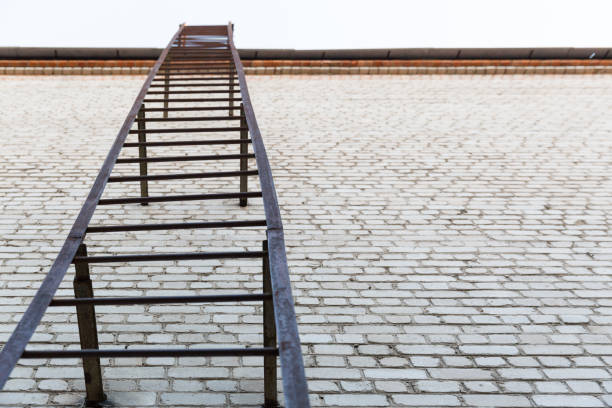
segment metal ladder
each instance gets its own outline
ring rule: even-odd
[[[269,163],[250,99],[241,61],[233,42],[233,27],[231,23],[226,26],[180,26],[150,72],[127,117],[61,250],[21,320],[0,353],[0,390],[4,385],[19,359],[64,358],[82,358],[88,406],[100,406],[105,400],[100,357],[261,356],[264,360],[264,407],[277,407],[277,357],[280,357],[285,405],[289,407],[310,407],[288,271],[281,218]],[[214,302],[263,302],[263,347],[207,348],[157,348],[99,349],[95,305],[133,305],[207,303]],[[261,257],[263,278],[261,293],[173,296],[126,297],[94,297],[89,270],[89,264],[222,259],[240,259]],[[240,227],[265,227],[266,237],[259,251],[243,251],[110,255],[89,256],[84,241],[86,235],[111,232]],[[263,197],[265,218],[258,220],[88,226],[98,205],[122,205],[197,200],[237,199],[240,206],[246,206],[249,198]],[[48,306],[76,307],[81,350],[25,350]],[[149,196],[148,181],[239,177],[240,192]],[[239,170],[232,171],[150,175],[148,170],[149,163],[189,161],[213,161],[218,160],[239,160]],[[193,146],[194,150],[214,145],[239,145],[239,153],[222,155],[148,156],[148,150],[170,146]],[[106,183],[140,182],[140,197],[102,198]],[[71,264],[75,265],[74,298],[53,298]],[[205,122],[219,120],[235,122],[237,126],[215,127],[149,127],[155,123]],[[134,176],[112,176],[113,165],[120,163],[138,163],[139,174]],[[203,134],[214,133],[214,139],[160,140],[164,134]],[[259,176],[261,191],[248,191],[248,176]],[[138,157],[118,158],[124,148],[138,148]],[[249,170],[249,159],[255,159],[258,168]],[[177,112],[188,112],[188,116],[176,116]],[[151,134],[155,141],[146,140]],[[136,136],[138,141],[127,139]]]

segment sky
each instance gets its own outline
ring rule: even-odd
[[[0,46],[71,47],[164,47],[181,22],[193,25],[224,25],[231,20],[235,25],[235,42],[238,48],[284,48],[307,49],[447,47],[612,47],[612,0],[372,0],[310,0],[306,1],[282,0],[103,0],[0,0]]]

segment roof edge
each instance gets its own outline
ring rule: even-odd
[[[238,49],[241,59],[248,60],[405,60],[426,60],[430,59],[441,60],[463,60],[498,59],[511,60],[515,59],[526,60],[569,59],[612,59],[612,48],[583,48],[560,47],[556,48],[400,48],[378,49],[333,49],[311,50],[279,49]],[[44,60],[153,60],[157,59],[163,49],[157,48],[91,48],[69,47],[0,47],[0,59],[27,60],[33,59]]]

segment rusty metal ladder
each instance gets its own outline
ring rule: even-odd
[[[150,72],[107,157],[83,206],[62,248],[41,286],[0,354],[0,388],[4,385],[19,359],[62,358],[81,358],[83,363],[87,406],[97,406],[105,402],[100,357],[251,356],[264,356],[264,407],[277,407],[277,357],[280,356],[285,406],[290,407],[309,407],[308,394],[288,272],[281,218],[269,163],[251,103],[241,61],[233,42],[233,27],[231,23],[226,26],[180,26]],[[99,349],[95,305],[134,305],[227,302],[257,302],[263,302],[263,347],[207,348]],[[261,293],[174,296],[122,297],[95,297],[89,271],[89,264],[160,261],[223,259],[240,259],[261,257],[263,278]],[[266,227],[266,237],[259,251],[204,252],[89,256],[84,241],[86,235],[110,232],[241,227]],[[158,203],[176,201],[237,199],[240,206],[246,206],[248,198],[263,197],[265,219],[258,220],[88,226],[97,206]],[[81,350],[25,350],[48,306],[75,306],[77,316]],[[148,188],[149,181],[239,177],[240,192],[150,196]],[[239,160],[239,170],[231,171],[150,175],[148,170],[149,163],[189,161],[213,161],[218,160]],[[239,145],[239,154],[171,156],[148,156],[148,150],[169,146]],[[140,182],[140,197],[102,198],[106,183]],[[53,298],[71,263],[75,265],[74,298]],[[175,127],[153,128],[148,125],[155,123],[205,122],[218,120],[236,122],[237,126],[215,127]],[[114,165],[120,163],[138,163],[139,176],[111,176]],[[209,134],[221,134],[213,139],[179,140],[158,140],[165,134]],[[248,191],[248,176],[259,176],[261,191]],[[138,148],[138,157],[118,158],[123,148]],[[256,159],[257,169],[249,169],[249,159]],[[128,141],[128,135],[135,135],[138,141]],[[188,112],[189,116],[177,116],[177,112]],[[148,135],[155,135],[155,141],[146,140]],[[249,154],[249,144],[254,152]]]

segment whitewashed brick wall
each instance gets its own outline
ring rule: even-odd
[[[270,157],[285,223],[290,266],[313,406],[431,406],[612,407],[612,266],[610,225],[612,205],[612,76],[426,76],[249,77],[254,104]],[[1,77],[0,212],[0,340],[5,341],[52,262],[142,82],[143,77]],[[135,359],[103,359],[106,392],[118,406],[255,406],[263,401],[260,358],[139,358]],[[99,307],[100,340],[103,345],[149,345],[258,344],[261,332],[259,306],[241,305]],[[95,266],[92,271],[97,295],[130,296],[257,290],[261,285],[259,262],[180,262],[164,265]],[[83,395],[82,371],[76,360],[22,360],[0,398],[1,406],[77,406]],[[260,230],[250,229],[223,233],[203,230],[101,235],[90,239],[91,253],[257,248]],[[245,211],[232,202],[165,203],[147,206],[102,207],[92,223],[158,222],[258,218],[262,204],[254,199]],[[76,321],[67,308],[49,311],[31,347],[78,342]],[[151,193],[237,189],[223,180],[206,180],[197,184],[181,182],[151,184]],[[158,172],[200,169],[199,162],[184,162],[177,167],[156,165]],[[109,186],[108,195],[137,194],[136,185]],[[71,294],[70,275],[61,288],[61,295]],[[135,173],[137,166],[121,165],[125,175]]]

